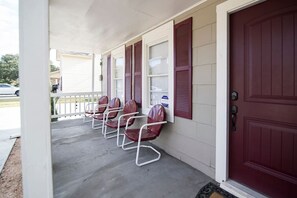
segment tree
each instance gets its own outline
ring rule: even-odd
[[[60,68],[53,64],[51,60],[50,62],[51,72],[60,70]]]
[[[19,57],[18,55],[7,54],[3,56],[2,55],[0,62],[0,83],[4,83],[13,84],[17,85],[18,83],[17,81],[19,77],[18,68],[19,61]]]

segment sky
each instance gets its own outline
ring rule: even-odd
[[[0,0],[0,56],[7,54],[18,54],[19,52],[19,34],[18,32],[19,30],[18,25],[19,27],[18,16],[18,0]]]
[[[19,30],[18,9],[18,0],[0,0],[0,58],[2,55],[9,54],[19,54]],[[57,66],[59,66],[59,62],[56,61],[56,49],[55,51],[54,49],[50,51],[50,60]]]

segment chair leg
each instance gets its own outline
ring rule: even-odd
[[[125,137],[125,134],[120,134],[119,130],[118,129],[117,140],[117,147],[121,147],[124,149],[122,150],[126,150],[127,149],[122,147],[124,146],[134,143],[133,141],[125,143],[124,143],[126,135]],[[118,143],[120,142],[119,138],[121,137],[119,136],[123,136],[122,144]]]
[[[122,147],[123,150],[129,150],[137,148],[137,146],[127,147],[124,146],[134,143],[134,141],[132,141],[125,143],[126,136],[123,134],[124,135],[121,147]]]
[[[112,134],[118,131],[116,130],[108,131],[107,133],[107,125],[105,125],[104,134],[104,138],[107,139],[113,138],[118,136],[116,135],[118,134],[112,135],[108,135],[110,134]]]
[[[124,147],[129,144],[133,143],[135,142],[131,142],[125,143],[126,136],[124,135],[122,146],[122,149],[125,150],[137,149],[135,162],[137,166],[142,166],[155,162],[159,160],[161,156],[161,153],[151,146],[143,145],[141,145],[141,143],[142,142],[138,141],[137,146],[128,147]],[[140,149],[141,147],[146,148],[148,148],[154,151],[154,152],[159,156],[155,158],[151,160],[150,160],[140,163],[139,162]]]
[[[83,123],[93,122],[91,121],[93,120],[88,120],[86,119],[90,117],[85,115],[87,114],[84,114],[83,117]]]
[[[102,123],[102,135],[104,135],[105,122],[103,118]]]
[[[93,130],[95,126],[95,120],[96,119],[92,118],[92,126]]]
[[[142,166],[155,162],[159,160],[161,156],[161,153],[151,146],[144,145],[140,145],[140,143],[139,141],[137,148],[136,158],[135,162],[137,166]],[[149,148],[155,152],[155,153],[159,156],[151,160],[146,161],[142,163],[139,163],[139,159],[140,149],[141,147],[148,148]]]
[[[96,124],[95,123],[96,119],[93,118],[92,121],[92,127],[93,129],[97,129],[102,128],[103,125],[101,120],[98,121],[102,123]]]

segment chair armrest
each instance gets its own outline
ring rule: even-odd
[[[99,108],[108,106],[108,104],[102,104],[98,105],[97,103],[88,103],[86,106],[85,111],[88,110],[90,110],[89,106],[92,105],[93,105],[93,109],[92,109],[94,116],[96,113],[95,109],[99,109]]]
[[[160,122],[149,123],[142,125],[141,129],[142,128],[143,128],[147,126],[150,126],[164,124],[168,122],[166,121],[162,121]]]
[[[122,109],[122,107],[109,108],[108,106],[107,111],[118,110]]]
[[[151,126],[156,125],[165,124],[168,122],[166,121],[163,121],[159,122],[149,123],[142,125],[142,127],[140,129],[139,134],[139,138],[138,140],[140,143],[143,128],[147,126]]]
[[[107,104],[100,104],[98,105],[97,103],[97,107],[107,107],[109,105]]]
[[[140,112],[131,112],[133,113],[122,114],[119,118],[119,120],[123,117],[137,114]],[[129,119],[130,119],[130,118],[129,117]]]
[[[119,128],[120,121],[122,117],[133,115],[140,113],[138,112],[131,112],[133,113],[121,114],[123,115],[119,116],[118,121],[118,126]],[[127,120],[126,126],[127,128],[128,122]],[[127,119],[130,120],[130,118]]]
[[[135,119],[144,118],[148,116],[146,115],[142,115],[144,116],[132,116],[129,118],[128,119],[126,123],[126,125],[125,129],[127,129],[128,128],[128,124],[131,119]]]
[[[104,114],[107,114],[108,116],[108,114],[116,112],[120,112],[124,110],[122,109],[117,109],[119,110],[114,110],[108,111]]]
[[[94,108],[96,104],[97,106],[97,103],[95,102],[93,103],[87,103],[85,106],[85,110],[89,110],[89,106],[92,105],[94,105]]]
[[[109,104],[101,104],[97,105],[99,104],[95,102],[93,103],[89,103],[85,105],[87,107],[91,105],[97,106],[100,107],[105,107]]]
[[[107,112],[104,112],[103,117],[103,121],[106,122],[108,119],[110,113],[119,112],[123,111],[123,109],[119,109],[117,110],[108,111],[107,109]],[[106,121],[105,120],[106,118]]]

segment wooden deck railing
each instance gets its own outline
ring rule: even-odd
[[[56,118],[74,116],[78,116],[82,115],[85,111],[85,106],[89,103],[93,103],[99,100],[97,99],[102,96],[102,92],[79,92],[77,93],[52,93],[50,94],[52,106],[51,114],[51,118]]]

